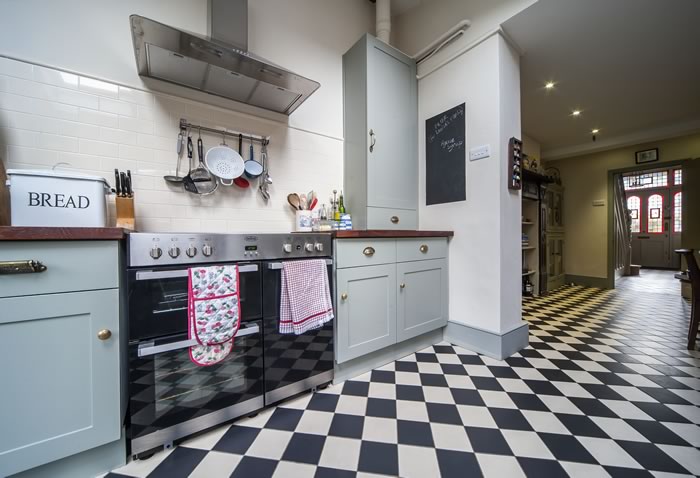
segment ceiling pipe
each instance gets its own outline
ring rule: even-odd
[[[376,34],[377,38],[387,44],[390,44],[391,28],[391,0],[376,0]]]

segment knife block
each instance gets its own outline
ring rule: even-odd
[[[134,201],[133,197],[115,197],[116,209],[116,227],[131,230],[131,231],[135,230],[135,224]]]

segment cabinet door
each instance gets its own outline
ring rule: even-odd
[[[56,460],[119,439],[121,430],[120,401],[118,289],[43,295],[0,299],[0,355],[2,390],[0,397],[0,465],[0,476],[5,476]],[[111,338],[100,340],[97,333],[104,329],[111,331]]]
[[[341,363],[396,343],[396,266],[392,264],[342,269],[337,270],[337,340],[336,361]]]
[[[397,267],[397,340],[402,341],[444,326],[447,322],[448,306],[448,280],[446,259],[433,260],[399,263]]]
[[[416,141],[417,133],[416,70],[414,61],[382,42],[369,37],[367,57],[367,134],[373,133],[368,139],[368,145],[374,143],[372,151],[367,153],[367,206],[411,210],[417,209],[417,158]]]

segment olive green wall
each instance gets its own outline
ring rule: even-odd
[[[649,167],[662,166],[664,162],[700,157],[700,133],[691,135],[616,149],[597,153],[547,162],[547,166],[553,166],[560,170],[563,185],[565,189],[564,196],[565,245],[564,254],[564,267],[567,275],[600,278],[607,278],[608,242],[608,171],[636,166],[634,152],[652,148],[659,148],[659,162],[649,163]],[[604,206],[593,206],[595,200],[604,200]]]

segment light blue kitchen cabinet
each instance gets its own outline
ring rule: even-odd
[[[337,334],[336,361],[342,363],[396,343],[396,269],[394,264],[341,269],[337,271]]]
[[[126,455],[122,433],[123,420],[122,379],[120,371],[121,350],[120,299],[118,284],[118,243],[68,242],[3,243],[1,260],[38,260],[48,268],[44,272],[14,275],[0,275],[0,288],[6,286],[23,295],[0,298],[0,381],[2,388],[0,404],[0,477],[22,472],[31,476],[70,476],[95,476],[123,463]],[[77,274],[89,275],[105,264],[111,267],[108,274],[101,270],[93,274],[95,280],[91,281]],[[56,290],[70,290],[78,285],[85,290],[52,294]],[[86,255],[98,261],[88,263],[83,260]],[[82,256],[80,243],[86,246]]]
[[[346,209],[352,213],[354,227],[361,229],[415,229],[417,225],[418,164],[417,153],[417,86],[415,61],[398,50],[368,34],[360,39],[343,57],[344,117],[344,188]]]
[[[405,262],[397,264],[397,280],[399,284],[397,295],[397,341],[403,341],[446,325],[448,313],[447,262],[445,258],[432,260]]]
[[[336,332],[336,362],[341,364],[444,327],[448,319],[448,287],[447,238],[365,239],[339,239],[335,240],[337,321]]]

